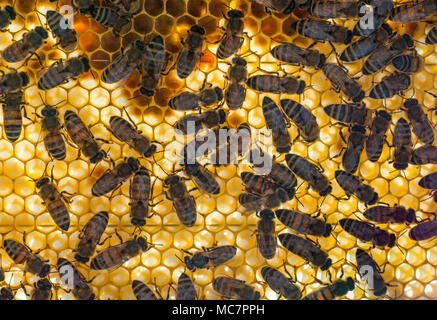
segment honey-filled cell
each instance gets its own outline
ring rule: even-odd
[[[200,299],[221,299],[211,286],[214,278],[225,275],[245,281],[259,292],[262,299],[279,299],[278,295],[264,281],[260,271],[266,266],[289,272],[305,295],[329,282],[329,275],[301,257],[289,251],[277,240],[274,258],[265,259],[259,249],[259,213],[266,203],[256,206],[255,211],[245,210],[238,199],[247,189],[241,178],[241,171],[253,171],[254,166],[246,161],[249,153],[240,155],[238,164],[212,164],[208,155],[196,159],[216,180],[221,190],[216,195],[208,194],[181,169],[180,158],[175,155],[193,136],[181,141],[174,131],[176,122],[185,115],[221,110],[227,115],[220,127],[235,128],[246,122],[251,128],[251,148],[264,146],[276,161],[286,166],[286,152],[295,153],[308,160],[330,183],[332,191],[325,195],[298,175],[293,198],[273,208],[295,210],[330,224],[333,230],[324,237],[307,236],[285,226],[273,215],[274,235],[291,232],[327,253],[333,264],[330,269],[333,282],[341,275],[355,279],[356,249],[361,248],[370,254],[384,271],[384,279],[389,285],[386,299],[435,299],[437,295],[435,276],[437,254],[435,238],[417,242],[410,237],[410,230],[416,223],[431,217],[437,208],[430,190],[420,187],[420,180],[437,169],[435,164],[417,165],[409,163],[406,169],[398,170],[394,167],[393,134],[397,120],[402,117],[412,123],[403,109],[405,99],[416,97],[434,128],[437,119],[434,110],[437,92],[436,48],[423,42],[431,27],[424,22],[398,26],[390,20],[389,25],[401,34],[407,33],[413,36],[417,53],[423,61],[424,67],[411,77],[411,84],[407,90],[388,99],[371,99],[369,93],[376,83],[395,70],[392,65],[372,75],[362,75],[364,60],[344,64],[345,69],[365,90],[364,102],[374,116],[376,111],[386,110],[392,117],[379,159],[373,163],[366,152],[366,141],[357,169],[353,174],[372,187],[378,196],[377,206],[401,206],[415,210],[418,222],[373,224],[397,236],[393,248],[374,247],[342,229],[338,220],[345,218],[367,221],[362,213],[371,207],[340,187],[335,178],[335,171],[344,169],[342,160],[349,140],[349,123],[341,125],[324,110],[328,105],[352,102],[345,95],[334,88],[320,67],[292,65],[275,59],[271,52],[275,46],[288,42],[323,53],[329,62],[337,65],[336,52],[339,56],[346,46],[335,44],[336,54],[327,43],[316,43],[295,33],[291,25],[308,14],[299,8],[288,14],[266,11],[262,5],[248,0],[229,1],[219,0],[144,0],[130,12],[131,27],[120,35],[101,25],[85,13],[75,13],[73,23],[79,47],[73,52],[63,52],[50,31],[46,42],[26,64],[1,62],[1,71],[9,73],[8,67],[27,72],[30,82],[23,89],[25,103],[21,109],[22,128],[16,142],[8,140],[4,113],[0,112],[0,231],[2,238],[22,241],[25,233],[26,244],[52,264],[50,277],[57,289],[52,299],[73,299],[73,295],[58,288],[59,276],[54,266],[58,257],[66,257],[72,261],[85,225],[96,213],[107,211],[108,222],[95,253],[120,244],[117,233],[121,235],[124,242],[142,237],[146,239],[145,250],[113,270],[105,271],[90,270],[75,262],[88,280],[96,276],[91,284],[97,299],[134,299],[131,282],[138,279],[171,299],[175,298],[174,286],[184,270],[193,281]],[[240,109],[232,110],[224,99],[207,108],[195,108],[187,112],[174,110],[168,106],[174,96],[183,92],[196,93],[212,86],[220,87],[224,96],[231,82],[229,71],[235,55],[225,59],[218,58],[219,43],[223,38],[230,18],[227,14],[230,9],[242,10],[244,26],[238,55],[247,61],[248,78],[256,75],[293,76],[306,83],[302,94],[286,93],[265,93],[252,89],[242,80],[245,98]],[[166,53],[160,78],[152,96],[142,95],[143,70],[138,67],[118,83],[106,83],[102,78],[105,69],[122,57],[131,43],[138,40],[148,43],[157,35],[162,36]],[[131,191],[132,174],[102,196],[93,195],[93,187],[98,179],[128,157],[135,157],[151,177],[143,225],[133,225]],[[40,24],[38,14],[58,9],[52,1],[13,1],[18,16],[0,35],[0,50],[4,50],[15,41],[22,39],[24,33]],[[49,90],[37,89],[42,70],[50,65],[80,55],[88,59],[91,72],[86,72]],[[264,96],[271,98],[281,111],[290,139],[289,151],[279,154],[277,146],[265,145],[273,138],[267,128],[263,105]],[[67,109],[75,112],[96,140],[102,159],[93,163],[80,144],[66,132],[64,118]],[[115,137],[110,124],[111,116],[120,116],[158,148],[153,156],[138,153],[133,147]],[[281,110],[281,99],[292,99],[302,104],[316,117],[320,133],[314,141],[306,141],[301,128]],[[179,78],[176,62],[196,24],[205,30],[199,61],[186,78]],[[195,222],[190,226],[182,224],[169,190],[168,176],[177,174],[195,203]],[[42,126],[44,105],[57,109],[60,125],[60,138],[66,147],[66,157],[60,161],[47,152],[45,141],[47,130]],[[238,251],[232,259],[220,265],[189,271],[183,259],[193,254],[209,255],[216,246],[234,246]],[[39,196],[41,178],[47,178],[59,192],[57,200],[65,205],[70,219],[69,230],[60,230],[49,210],[50,204]],[[9,271],[10,285],[17,293],[15,299],[29,299],[20,287],[21,282],[31,292],[37,276],[23,275],[18,264]],[[377,299],[358,279],[358,288],[337,299]],[[335,23],[352,28],[356,21],[336,19]],[[413,150],[424,145],[412,132]],[[12,264],[4,251],[3,266]],[[111,1],[118,7],[130,1]],[[370,135],[371,125],[366,124],[366,136]],[[70,4],[70,0],[64,0],[59,5]]]

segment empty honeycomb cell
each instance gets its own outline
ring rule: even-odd
[[[404,263],[402,264],[396,268],[396,278],[398,281],[405,282],[412,280],[414,277],[414,269],[411,265]]]
[[[38,230],[45,233],[49,233],[54,231],[57,227],[53,220],[48,212],[45,212],[45,213],[38,215],[36,219],[36,224],[37,230]]]
[[[389,185],[387,181],[383,179],[379,178],[378,178],[371,181],[370,184],[372,186],[379,196],[380,197],[382,197],[388,193]]]
[[[13,154],[13,147],[11,143],[7,141],[3,140],[1,140],[0,143],[0,160],[5,160],[10,158]]]
[[[6,212],[10,214],[15,215],[23,211],[24,207],[24,200],[20,197],[19,196],[14,194],[11,194],[4,198],[4,200],[3,207]]]
[[[120,288],[121,287],[127,285],[129,281],[129,271],[124,268],[119,268],[113,272],[110,273],[109,278],[111,282],[111,283]]]
[[[162,286],[167,284],[171,282],[171,273],[169,269],[165,267],[161,266],[157,266],[159,267],[154,268],[151,274],[151,276],[154,280],[158,286]]]
[[[429,264],[424,264],[422,265],[417,267],[415,272],[415,276],[416,280],[417,280],[424,284],[431,283],[435,278],[435,267]]]
[[[35,185],[33,181],[26,177],[22,176],[14,180],[14,191],[19,195],[23,197],[24,197],[28,196],[34,192]]]
[[[111,285],[106,285],[100,289],[99,294],[99,300],[118,300],[119,298],[119,290],[117,286]]]
[[[405,285],[403,292],[407,298],[414,299],[418,298],[422,293],[424,289],[424,286],[419,282],[415,280],[413,280]]]
[[[398,177],[390,181],[390,193],[395,196],[400,197],[404,196],[408,191],[408,185],[407,181],[403,178],[402,177]]]
[[[13,189],[14,185],[13,181],[9,178],[6,176],[0,176],[0,196],[5,196],[11,193]]]

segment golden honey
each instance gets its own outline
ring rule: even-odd
[[[267,14],[262,7],[247,0],[167,0],[147,0],[142,10],[134,16],[132,30],[121,38],[115,37],[111,30],[105,30],[93,20],[76,13],[74,17],[74,27],[79,37],[79,49],[70,54],[59,51],[51,34],[39,54],[45,68],[56,61],[84,53],[90,60],[92,71],[73,81],[45,92],[39,92],[36,85],[42,68],[36,59],[30,60],[27,65],[2,63],[2,69],[19,68],[28,72],[31,82],[25,92],[26,110],[32,121],[24,118],[24,127],[20,139],[12,144],[0,132],[0,238],[21,241],[24,232],[29,247],[56,266],[58,256],[73,260],[73,250],[77,245],[79,231],[92,215],[102,210],[109,211],[110,221],[104,237],[114,236],[97,250],[117,244],[116,229],[125,240],[130,239],[134,230],[129,218],[129,183],[125,183],[113,196],[92,197],[91,186],[111,164],[103,160],[95,169],[84,157],[77,159],[77,150],[68,145],[66,161],[51,161],[42,141],[40,120],[34,114],[40,114],[44,104],[56,105],[62,118],[66,110],[76,111],[96,137],[113,141],[103,147],[114,161],[138,154],[112,136],[106,128],[112,115],[125,116],[124,107],[142,132],[165,148],[174,144],[173,125],[184,113],[168,109],[169,98],[185,90],[199,90],[204,80],[224,88],[229,64],[215,57],[225,20],[221,14],[228,11],[227,5],[243,11],[246,36],[240,53],[247,56],[249,76],[281,70],[299,77],[310,87],[301,95],[269,95],[276,103],[281,98],[295,99],[311,109],[320,125],[320,139],[310,145],[297,140],[290,151],[310,159],[316,159],[332,182],[333,192],[324,199],[304,184],[296,192],[300,203],[295,198],[282,206],[310,214],[318,212],[332,224],[345,217],[363,218],[364,206],[354,198],[338,201],[345,194],[334,180],[334,171],[341,167],[341,157],[333,158],[343,146],[339,133],[340,127],[332,124],[322,107],[341,102],[340,95],[333,90],[321,70],[279,64],[268,52],[279,42],[291,41],[302,46],[310,45],[311,41],[298,36],[289,28],[295,17],[282,14]],[[92,284],[98,299],[135,299],[130,285],[134,279],[151,285],[155,283],[162,293],[166,293],[170,283],[175,284],[185,265],[175,256],[182,258],[185,250],[196,251],[215,245],[235,245],[238,249],[236,256],[226,264],[212,269],[187,272],[194,281],[200,297],[204,299],[220,299],[212,288],[212,281],[216,276],[225,275],[243,280],[257,288],[264,299],[277,299],[277,294],[267,287],[261,276],[262,266],[269,265],[283,271],[284,260],[291,274],[296,271],[297,285],[305,289],[304,296],[321,285],[313,277],[328,283],[327,273],[315,269],[299,257],[288,252],[279,244],[275,258],[266,261],[257,250],[254,234],[258,218],[253,214],[239,212],[238,197],[243,189],[239,174],[245,167],[229,165],[213,169],[221,187],[220,195],[211,196],[194,191],[198,212],[196,224],[188,229],[180,223],[170,201],[165,198],[161,179],[155,183],[152,215],[143,231],[154,247],[113,271],[95,271],[78,264],[80,271],[89,279],[96,276]],[[374,249],[367,243],[360,242],[336,226],[331,237],[317,239],[335,264],[330,269],[334,280],[342,273],[355,279],[359,287],[348,293],[345,299],[374,299],[356,275],[355,262],[355,248],[369,249],[377,263],[384,268],[384,280],[394,286],[388,288],[388,297],[400,299],[437,299],[437,283],[435,272],[437,261],[437,249],[435,240],[416,242],[408,237],[408,226],[391,224],[380,227],[396,234],[398,246],[388,250]],[[162,34],[171,65],[182,47],[181,42],[191,25],[204,25],[208,41],[204,56],[195,71],[185,80],[179,80],[174,69],[163,78],[160,88],[152,99],[140,96],[138,88],[139,75],[138,70],[127,80],[111,85],[99,81],[103,70],[133,39],[151,39],[153,35]],[[386,144],[379,162],[371,163],[363,152],[357,174],[378,191],[381,202],[406,206],[417,211],[419,219],[427,218],[437,208],[427,191],[418,186],[419,178],[437,170],[436,165],[410,166],[402,172],[394,169],[390,161],[392,152]],[[413,85],[403,96],[417,98],[425,109],[433,108],[436,100],[424,91],[437,92],[437,47],[423,44],[430,25],[417,23],[404,25],[390,24],[400,33],[407,32],[414,37],[417,51],[424,59],[424,70],[412,77]],[[59,190],[73,193],[69,206],[71,226],[68,232],[60,232],[37,195],[34,181],[42,176],[48,162],[47,175],[53,166],[53,175]],[[0,51],[4,49],[28,30],[46,21],[44,15],[47,10],[56,10],[56,4],[45,0],[14,0],[14,6],[19,15],[6,31],[0,33]],[[248,89],[246,100],[240,110],[228,111],[228,126],[235,127],[246,121],[255,129],[266,129],[260,103],[265,96]],[[25,280],[21,271],[2,250],[2,266],[8,270],[5,283],[17,290],[16,299],[28,299],[20,287],[22,281],[29,288],[38,278],[27,273]],[[352,76],[356,76],[366,92],[385,75],[393,71],[392,66],[374,76],[360,76],[363,60],[352,64],[345,64]],[[404,98],[396,96],[385,100],[364,99],[372,110],[385,107],[390,111],[399,111]],[[166,175],[161,168],[150,159],[140,159],[141,163],[154,172],[155,178],[164,179]],[[319,44],[315,47],[328,56],[328,62],[337,62],[329,44]],[[171,173],[172,165],[162,152],[155,156],[164,170]],[[72,295],[57,288],[53,299],[73,299]],[[59,273],[54,272],[49,275],[52,283],[59,283]],[[393,113],[391,131],[398,119],[405,114]],[[291,125],[290,132],[293,139],[298,135],[296,127]],[[285,227],[276,220],[277,232],[285,231]],[[428,115],[434,124],[437,117],[431,110]],[[352,30],[354,20],[343,23]],[[1,5],[12,5],[11,1],[0,1]],[[344,46],[337,46],[337,53],[343,52]],[[413,136],[415,147],[422,145]],[[388,131],[388,141],[392,142],[392,134]],[[59,0],[59,7],[68,2]],[[170,289],[170,299],[176,296]]]

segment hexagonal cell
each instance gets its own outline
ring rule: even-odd
[[[157,16],[158,15],[163,11],[163,7],[164,7],[163,1],[159,0],[151,0],[153,1],[149,1],[145,2],[145,9],[147,13],[153,16]]]
[[[153,19],[150,17],[144,14],[140,14],[134,18],[134,30],[139,33],[142,34],[146,34],[152,31],[153,27]]]
[[[91,32],[86,32],[80,36],[79,40],[79,44],[81,48],[87,52],[92,52],[99,48],[100,44],[100,40],[95,33]]]
[[[162,15],[158,17],[156,21],[155,26],[156,31],[160,33],[162,35],[166,35],[170,33],[173,29],[174,24],[174,20],[171,16],[167,15]]]

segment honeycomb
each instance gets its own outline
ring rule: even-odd
[[[41,126],[34,113],[40,114],[44,104],[57,105],[61,117],[66,110],[77,111],[96,137],[113,141],[103,147],[115,161],[128,156],[138,157],[133,150],[113,138],[105,128],[111,115],[124,116],[124,106],[141,131],[166,148],[174,143],[173,123],[184,114],[170,110],[167,105],[170,98],[184,90],[199,90],[204,81],[224,87],[229,64],[225,61],[218,61],[215,55],[225,21],[222,15],[230,7],[244,12],[246,38],[240,54],[246,55],[249,75],[281,70],[298,76],[310,86],[302,95],[268,95],[278,103],[281,97],[295,99],[311,109],[316,116],[321,130],[320,139],[308,145],[297,139],[290,151],[320,163],[333,186],[333,192],[324,199],[304,184],[299,188],[297,198],[282,205],[311,215],[319,211],[332,224],[345,217],[363,217],[364,206],[353,197],[348,200],[336,200],[345,194],[334,180],[334,173],[341,165],[341,158],[333,158],[343,146],[339,133],[340,127],[332,125],[322,107],[341,102],[341,96],[335,92],[320,70],[278,64],[268,52],[276,43],[291,41],[302,46],[309,46],[312,42],[295,34],[289,26],[297,17],[281,14],[267,14],[262,6],[245,0],[146,0],[140,13],[135,15],[131,31],[119,39],[92,19],[76,13],[73,24],[79,38],[79,49],[69,55],[57,49],[52,35],[39,52],[43,66],[83,53],[90,59],[92,71],[73,81],[40,94],[36,85],[42,66],[32,58],[25,67],[32,81],[25,91],[27,113],[31,120],[24,119],[24,128],[19,141],[11,143],[0,132],[0,238],[21,241],[24,232],[28,246],[55,265],[59,256],[73,260],[72,249],[76,247],[79,231],[92,215],[104,209],[110,213],[109,225],[103,238],[118,231],[124,240],[132,238],[133,228],[129,219],[129,182],[125,184],[111,196],[92,197],[91,186],[110,165],[109,161],[103,161],[95,168],[83,157],[77,159],[77,150],[68,145],[66,161],[51,161],[40,136]],[[200,297],[204,299],[220,299],[212,288],[212,280],[221,274],[243,280],[257,288],[264,299],[278,299],[277,295],[262,281],[261,267],[269,265],[283,271],[284,260],[290,272],[296,271],[297,283],[307,294],[321,285],[315,278],[328,283],[327,273],[314,268],[279,245],[275,257],[267,262],[257,250],[254,233],[258,219],[254,213],[246,214],[239,211],[238,196],[243,189],[239,173],[248,167],[231,165],[213,169],[221,186],[221,194],[210,196],[195,191],[198,213],[197,223],[189,229],[181,225],[170,202],[163,195],[162,180],[167,176],[153,160],[141,159],[141,163],[154,172],[155,179],[153,216],[147,222],[143,232],[154,247],[115,270],[97,272],[79,264],[78,269],[89,279],[96,276],[92,283],[97,299],[135,299],[130,285],[134,279],[156,285],[164,295],[184,270],[184,264],[176,257],[183,257],[183,250],[198,251],[214,245],[234,245],[238,248],[237,255],[225,265],[206,270],[186,271],[194,281]],[[408,237],[408,226],[392,224],[380,226],[398,235],[397,247],[382,250],[356,240],[337,225],[331,237],[318,239],[321,246],[335,263],[331,269],[333,280],[342,274],[356,278],[359,287],[347,294],[343,299],[375,299],[356,275],[354,252],[357,247],[370,250],[378,265],[385,266],[383,277],[390,285],[387,297],[401,299],[437,299],[437,282],[436,278],[437,252],[435,241],[415,242]],[[139,75],[138,70],[126,81],[111,86],[99,81],[103,70],[119,53],[121,49],[136,39],[150,39],[158,33],[163,36],[167,53],[174,58],[182,47],[181,41],[191,26],[196,23],[205,26],[208,44],[198,68],[185,80],[179,80],[174,69],[163,78],[160,88],[152,99],[140,95],[138,88]],[[436,165],[410,166],[404,171],[395,170],[390,162],[392,150],[385,144],[379,163],[369,162],[364,151],[357,174],[378,191],[381,202],[401,205],[415,209],[419,219],[426,219],[437,208],[428,192],[418,186],[419,179],[437,169]],[[416,49],[425,61],[424,70],[412,77],[413,86],[403,96],[415,96],[426,109],[434,108],[435,99],[424,92],[437,90],[437,47],[423,44],[430,25],[417,23],[402,25],[390,24],[400,33],[408,32],[417,40]],[[34,181],[52,169],[59,190],[73,194],[70,205],[71,226],[68,232],[61,232],[56,226],[36,193]],[[45,0],[15,0],[14,5],[19,15],[6,32],[0,32],[0,51],[4,49],[26,31],[45,22],[44,14],[48,10],[56,10],[56,4]],[[246,121],[255,129],[265,128],[261,105],[264,95],[248,89],[246,100],[241,109],[228,112],[228,124],[233,128]],[[2,265],[7,271],[5,283],[17,290],[16,299],[29,299],[19,285],[23,282],[29,292],[37,277],[28,273],[25,277],[3,250]],[[365,98],[366,105],[372,110],[385,107],[393,113],[391,131],[398,118],[405,115],[398,111],[404,98],[396,96],[385,101]],[[352,76],[356,76],[366,92],[385,75],[393,71],[390,67],[374,76],[359,76],[363,61],[345,65]],[[156,154],[156,159],[167,172],[172,171],[172,165],[163,152]],[[321,43],[315,47],[329,56],[328,62],[337,62],[329,45]],[[53,299],[73,299],[73,295],[56,286]],[[53,283],[59,283],[59,274],[52,268],[50,278]],[[114,236],[97,250],[119,243]],[[7,65],[3,61],[1,69],[22,67],[20,63]],[[277,221],[276,226],[278,234],[287,228]],[[428,115],[434,124],[437,116],[429,110]],[[296,127],[290,126],[292,138],[297,136]],[[12,5],[12,1],[0,1],[1,5]],[[354,21],[346,21],[345,25],[351,29]],[[345,46],[337,46],[337,52],[341,52]],[[170,299],[175,297],[174,291],[170,290]],[[70,1],[58,1],[60,6]],[[415,148],[421,144],[414,140]],[[294,12],[301,17],[303,12]]]

